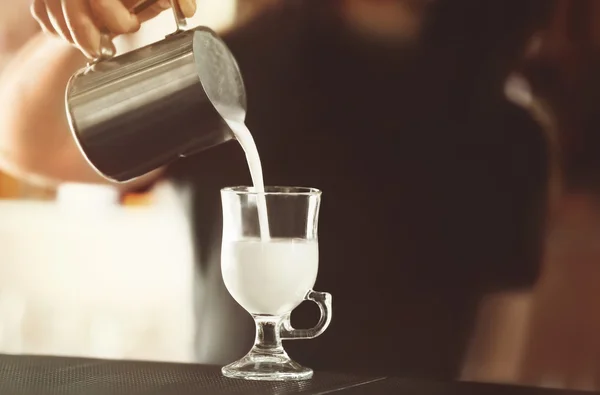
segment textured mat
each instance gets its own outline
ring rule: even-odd
[[[340,374],[316,373],[313,380],[287,383],[279,382],[254,382],[224,378],[220,373],[220,367],[213,366],[125,361],[112,361],[85,359],[34,356],[14,356],[0,355],[0,395],[121,395],[178,395],[271,394],[275,395],[298,394],[333,394],[352,395],[356,394],[379,395],[395,394],[410,395],[538,395],[585,394],[577,391],[558,391],[523,387],[470,383],[412,380],[393,378],[369,378]]]
[[[254,382],[224,378],[220,373],[220,367],[183,364],[95,360],[32,356],[12,356],[0,355],[0,395],[19,394],[33,395],[60,394],[111,395],[116,394],[139,395],[163,395],[172,394],[178,395],[265,394],[323,394],[334,393],[346,388],[353,388],[374,380],[371,378],[357,378],[349,375],[318,373],[309,381],[287,383],[279,382]]]

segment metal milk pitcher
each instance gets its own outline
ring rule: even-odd
[[[234,137],[226,121],[244,122],[246,110],[246,96],[242,78],[235,59],[222,40],[210,28],[202,27],[186,30],[186,21],[176,0],[171,0],[178,29],[161,41],[116,57],[110,50],[103,50],[103,55],[75,74],[69,81],[66,92],[67,117],[74,137],[87,160],[105,178],[120,182],[134,179],[175,160],[227,141]]]

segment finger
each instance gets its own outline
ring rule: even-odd
[[[74,42],[79,49],[89,58],[94,58],[100,55],[100,51],[101,33],[93,18],[92,12],[88,0],[62,0],[62,8],[64,16]]]
[[[38,23],[44,32],[53,34],[57,34],[49,18],[45,2],[42,0],[34,0],[31,6],[30,10],[33,17]]]
[[[60,37],[69,42],[74,43],[67,25],[63,15],[61,0],[46,0],[46,6],[49,19],[54,29]]]
[[[176,0],[178,1],[183,14],[186,18],[190,18],[193,17],[196,11],[197,6],[196,4],[196,0]]]
[[[123,4],[120,0],[90,0],[90,6],[98,24],[105,27],[109,32],[116,34],[123,34],[135,32],[140,29],[140,23],[138,17],[131,13]]]
[[[164,11],[170,8],[171,5],[169,0],[159,0],[158,2],[138,13],[137,16],[140,23],[150,20],[157,16]]]

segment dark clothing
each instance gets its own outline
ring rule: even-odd
[[[316,369],[446,378],[454,378],[458,372],[478,301],[485,292],[532,285],[537,274],[541,229],[545,205],[545,148],[543,136],[528,116],[504,100],[502,88],[504,64],[482,50],[488,43],[471,37],[472,32],[443,35],[414,47],[395,48],[364,42],[337,23],[321,23],[321,17],[292,4],[267,14],[226,37],[245,78],[249,105],[247,119],[262,158],[266,185],[310,186],[323,190],[319,230],[320,266],[315,290],[331,292],[334,303],[332,326],[316,340],[288,342],[284,345],[294,359]],[[220,187],[252,183],[240,145],[231,142],[183,160],[172,168],[173,176],[194,185],[194,222],[203,267],[217,264],[221,227]],[[308,326],[315,322],[313,306],[301,306],[294,314],[294,326]],[[464,42],[478,44],[464,49]]]

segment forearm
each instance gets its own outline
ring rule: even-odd
[[[93,170],[82,155],[70,133],[65,110],[65,89],[68,81],[72,74],[85,65],[86,61],[84,57],[79,51],[57,39],[39,33],[31,39],[0,75],[0,166],[6,171],[20,178],[24,178],[34,182],[54,185],[65,181],[98,183],[107,181]],[[134,183],[119,185],[126,188],[134,187],[146,180],[139,180]]]
[[[86,178],[77,167],[82,167],[78,162],[84,158],[77,158],[77,148],[70,135],[64,107],[64,92],[69,77],[79,68],[85,64],[85,59],[73,48],[55,39],[38,34],[29,41],[0,75],[0,153],[3,164],[8,172],[18,172],[17,176],[32,175],[44,178],[48,182],[54,182],[81,177]]]

